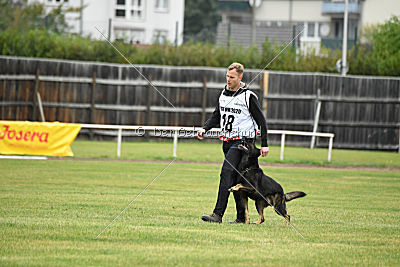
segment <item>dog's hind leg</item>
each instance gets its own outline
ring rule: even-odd
[[[276,196],[276,199],[274,208],[277,214],[280,215],[285,218],[287,227],[290,223],[290,217],[287,213],[285,198],[286,197],[282,196],[278,195],[280,196]]]
[[[260,224],[264,222],[265,221],[264,218],[263,211],[266,206],[268,206],[266,202],[264,200],[258,199],[255,202],[255,204],[257,211],[259,214],[259,220],[254,223],[256,224]]]
[[[286,225],[289,226],[290,222],[290,215],[286,214],[285,217],[286,221]]]

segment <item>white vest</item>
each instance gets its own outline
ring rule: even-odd
[[[220,113],[221,117],[220,123],[221,131],[221,136],[228,138],[243,138],[241,137],[255,138],[256,130],[257,126],[249,111],[249,100],[251,95],[257,96],[252,92],[248,90],[245,91],[236,96],[227,96],[222,93],[219,98]]]

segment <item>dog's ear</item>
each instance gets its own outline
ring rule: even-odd
[[[251,157],[256,158],[260,156],[261,154],[261,150],[256,147],[255,143],[251,143],[248,145],[249,155]]]

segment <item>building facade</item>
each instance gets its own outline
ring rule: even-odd
[[[102,34],[111,40],[122,39],[128,42],[144,44],[163,43],[181,44],[183,40],[184,4],[184,0],[29,0],[29,2],[39,2],[44,3],[47,9],[52,9],[62,4],[64,8],[76,8],[83,7],[82,12],[67,15],[67,21],[71,28],[71,32],[97,39],[103,38]]]
[[[343,33],[344,0],[259,0],[257,5],[250,6],[249,1],[243,0],[231,1],[219,0],[219,9],[222,19],[218,27],[217,38],[219,42],[224,43],[230,41],[244,46],[248,46],[254,43],[260,46],[267,36],[270,41],[281,43],[290,42],[298,33],[302,32],[296,45],[304,50],[312,49],[319,53],[321,46],[333,49],[341,49]],[[358,38],[361,29],[366,26],[385,22],[393,15],[400,16],[400,0],[349,0],[348,13],[348,47],[354,45]]]

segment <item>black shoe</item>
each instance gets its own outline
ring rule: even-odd
[[[227,222],[230,224],[244,224],[245,222],[244,218],[243,220],[237,219],[234,221]]]
[[[201,218],[203,221],[217,223],[222,223],[222,216],[221,216],[217,214],[213,213],[210,215],[203,215]]]

